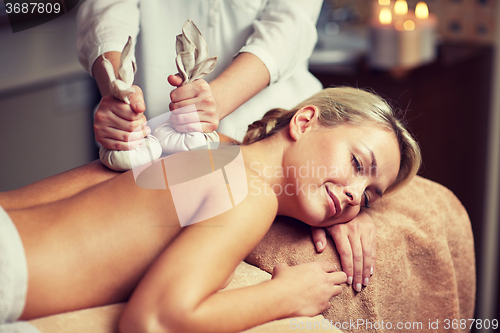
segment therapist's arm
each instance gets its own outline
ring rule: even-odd
[[[181,132],[190,131],[191,128],[190,123],[199,121],[204,132],[210,132],[214,130],[218,127],[218,122],[236,109],[269,85],[270,81],[270,75],[268,70],[264,63],[258,57],[251,53],[243,52],[238,55],[228,67],[216,78],[209,85],[205,80],[200,79],[181,87],[182,79],[178,76],[171,75],[168,79],[169,83],[179,87],[171,92],[171,98],[172,102],[170,106],[172,113],[171,119],[176,130]],[[175,112],[179,109],[192,104],[196,104],[197,114],[197,118],[195,119],[188,116],[181,111]]]
[[[146,118],[143,113],[146,110],[142,91],[139,87],[134,85],[135,91],[130,97],[130,105],[123,102],[115,98],[111,93],[109,83],[109,78],[103,64],[103,54],[94,63],[92,68],[92,72],[101,93],[102,98],[95,115],[94,129],[96,141],[105,147],[110,149],[123,150],[133,149],[140,144],[143,134],[141,128],[146,122]],[[111,63],[117,74],[120,61],[121,52],[112,51],[104,54],[104,55]],[[150,130],[147,126],[145,129],[146,134],[150,134]]]
[[[270,77],[268,70],[262,61],[254,54],[245,52],[238,55],[234,60],[231,65],[209,84],[211,88],[218,105],[218,113],[221,120],[225,117],[269,85]]]

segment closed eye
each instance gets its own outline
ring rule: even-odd
[[[366,192],[366,190],[363,194],[365,199],[365,208],[370,208],[369,204],[370,202],[368,195]]]
[[[361,172],[362,168],[361,164],[360,163],[357,158],[353,155],[352,156],[352,161],[354,164],[358,172]]]
[[[352,156],[352,161],[356,168],[359,174],[361,171],[362,173],[363,167],[356,157],[353,154]],[[365,203],[364,207],[366,208],[370,208],[369,203],[370,202],[369,197],[366,191],[365,192],[364,190],[363,195],[365,199]]]

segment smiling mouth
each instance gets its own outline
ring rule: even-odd
[[[341,213],[340,204],[338,200],[334,194],[325,186],[327,194],[327,200],[331,213],[331,217],[334,217],[340,214]]]

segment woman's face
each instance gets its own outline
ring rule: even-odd
[[[290,215],[313,226],[325,227],[349,221],[357,215],[362,207],[368,207],[382,196],[385,191],[395,180],[399,171],[400,159],[400,154],[397,140],[393,132],[380,126],[368,123],[359,125],[341,125],[330,129],[316,124],[308,128],[299,134],[292,148],[285,157],[285,170],[286,183],[291,185],[285,194],[284,190],[279,196],[290,194],[293,187],[294,195],[286,199],[289,203]]]

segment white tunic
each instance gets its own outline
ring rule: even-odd
[[[175,36],[180,33],[185,20],[190,19],[199,27],[207,42],[210,56],[218,56],[218,62],[214,72],[204,78],[209,82],[219,75],[232,61],[234,56],[241,52],[249,52],[260,58],[270,72],[270,85],[221,121],[217,131],[242,141],[248,125],[262,117],[265,112],[275,107],[290,108],[322,89],[321,83],[308,71],[308,60],[317,41],[316,23],[323,0],[120,0],[88,0],[83,2],[78,14],[78,35],[77,48],[80,61],[90,73],[94,61],[105,52],[122,50],[130,35],[139,46],[136,53],[138,68],[136,82],[144,91],[148,119],[169,112],[170,92],[173,88],[166,80],[168,75],[178,73],[175,64]]]

